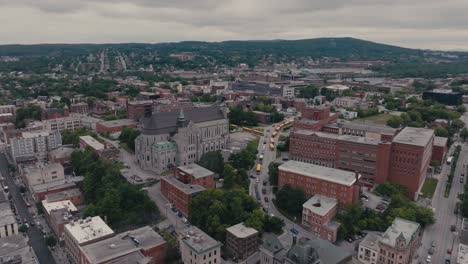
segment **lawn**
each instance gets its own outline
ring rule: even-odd
[[[386,125],[388,119],[389,119],[394,115],[388,114],[378,114],[380,115],[371,116],[369,117],[356,119],[355,121],[360,122],[370,122],[379,125]]]
[[[437,186],[438,180],[436,179],[431,178],[427,178],[425,181],[421,190],[422,194],[422,197],[428,198],[432,198],[433,195]]]

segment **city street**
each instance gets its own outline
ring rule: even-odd
[[[432,257],[432,263],[444,263],[445,259],[450,259],[452,263],[456,263],[456,259],[458,252],[458,243],[459,245],[458,230],[460,229],[462,220],[461,216],[457,216],[454,212],[456,204],[459,201],[457,197],[458,193],[463,192],[464,183],[460,183],[460,176],[462,172],[466,172],[466,168],[463,168],[465,164],[468,164],[468,143],[454,143],[461,144],[462,148],[457,164],[449,197],[445,199],[444,195],[447,176],[450,170],[450,165],[443,164],[442,170],[439,176],[439,181],[432,200],[432,207],[436,210],[435,215],[436,223],[426,228],[423,235],[422,244],[419,250],[419,261],[426,259],[433,240],[436,244],[434,255]],[[468,113],[466,113],[460,118],[468,125]],[[453,144],[447,156],[453,155],[454,145]],[[450,229],[451,225],[456,225],[457,229],[454,233]],[[463,181],[466,182],[466,174]],[[451,254],[448,254],[448,250],[451,250]],[[418,263],[416,259],[414,262]]]
[[[8,167],[8,162],[5,156],[2,152],[0,155],[0,169],[1,173],[5,179],[9,189],[10,194],[12,195],[12,199],[17,209],[17,212],[22,219],[27,219],[28,223],[35,222],[26,205],[19,191],[18,186],[14,182],[9,172]],[[37,226],[31,226],[27,232],[30,238],[29,242],[32,247],[33,248],[38,259],[41,264],[54,264],[56,263],[49,250],[44,240],[42,232]]]
[[[276,160],[276,147],[278,142],[279,134],[275,138],[275,148],[273,151],[269,149],[269,142],[271,135],[274,131],[274,125],[264,128],[264,136],[259,139],[258,153],[263,155],[262,169],[259,175],[256,175],[255,168],[252,170],[251,175],[253,175],[258,179],[259,183],[257,183],[255,179],[251,179],[249,191],[250,195],[256,198],[255,191],[255,185],[257,184],[260,196],[260,202],[263,208],[264,208],[271,214],[284,220],[285,227],[283,228],[284,232],[279,238],[283,245],[287,247],[291,245],[293,236],[290,230],[293,228],[299,232],[298,237],[313,237],[315,236],[301,226],[295,223],[282,215],[275,207],[272,201],[274,197],[270,183],[269,185],[268,165],[272,162]],[[264,196],[261,190],[265,187],[267,191]],[[268,202],[265,202],[264,197],[268,197]],[[266,186],[263,186],[263,181],[267,182]],[[265,140],[268,144],[262,144]],[[265,146],[265,150],[263,150],[263,146]]]

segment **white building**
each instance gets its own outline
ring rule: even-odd
[[[380,234],[368,233],[365,238],[360,242],[358,250],[358,260],[360,263],[367,264],[377,264],[379,253],[379,240],[382,238]]]
[[[196,227],[192,226],[185,229],[180,233],[181,237],[179,241],[180,250],[182,261],[183,263],[198,264],[217,264],[221,263],[221,243],[212,238]]]
[[[90,217],[76,221],[72,221],[64,226],[64,237],[65,245],[75,263],[81,263],[80,259],[81,257],[81,246],[87,245],[114,236],[114,231],[98,216]]]
[[[64,130],[75,130],[83,127],[81,121],[81,117],[77,115],[72,115],[72,116],[53,119],[50,119],[42,121],[43,125],[44,128],[50,131],[58,131],[60,132]]]
[[[11,139],[11,156],[15,162],[19,162],[25,160],[43,160],[47,157],[48,151],[61,145],[62,145],[62,138],[60,132],[56,131],[55,132],[45,131],[40,131],[36,132],[23,132],[21,136]]]

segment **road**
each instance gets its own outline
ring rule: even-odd
[[[460,182],[460,175],[464,170],[466,175],[466,169],[463,165],[468,164],[468,143],[459,143],[455,144],[461,144],[462,148],[457,164],[453,180],[450,194],[448,198],[444,198],[445,188],[445,184],[447,180],[447,176],[450,170],[450,166],[446,164],[443,165],[441,173],[438,175],[439,180],[432,202],[432,206],[436,211],[435,213],[436,223],[426,228],[423,235],[422,244],[419,250],[419,261],[427,259],[428,251],[431,246],[432,241],[436,242],[435,252],[432,258],[432,263],[444,263],[445,259],[450,259],[452,263],[456,263],[456,259],[458,252],[458,245],[459,243],[458,232],[461,226],[462,218],[454,213],[456,203],[459,201],[457,197],[458,193],[463,192],[463,185],[465,184]],[[468,125],[468,113],[466,113],[460,118]],[[453,232],[450,229],[451,225],[456,225],[457,231]],[[454,145],[452,145],[448,155],[452,154],[454,149]],[[446,253],[448,249],[452,250],[451,254]],[[464,180],[466,182],[466,176]]]
[[[2,152],[0,155],[0,170],[7,183],[13,201],[17,209],[17,212],[22,219],[27,219],[28,223],[35,222],[32,216],[29,212],[27,207],[19,191],[19,189],[14,182],[8,170],[8,162],[4,154]],[[56,263],[49,250],[45,243],[42,232],[37,226],[34,226],[29,228],[28,232],[27,232],[30,239],[29,242],[35,253],[38,259],[41,264],[54,264]]]
[[[279,238],[284,246],[290,246],[292,243],[292,237],[291,228],[296,229],[299,233],[298,237],[316,237],[304,228],[285,217],[277,210],[272,202],[272,198],[274,198],[274,194],[272,192],[272,186],[270,186],[268,179],[269,178],[268,171],[268,165],[272,162],[276,160],[276,147],[273,151],[269,149],[269,142],[271,135],[274,131],[274,125],[270,126],[264,128],[264,136],[260,137],[258,149],[259,154],[263,154],[262,170],[259,175],[255,175],[255,169],[253,169],[251,174],[256,176],[259,182],[257,184],[255,179],[251,179],[249,190],[250,195],[256,198],[255,189],[255,185],[258,185],[260,197],[259,203],[261,203],[262,207],[266,209],[268,213],[280,218],[284,220],[285,226],[283,229],[284,233]],[[275,146],[277,146],[279,135],[275,137]],[[262,188],[266,188],[267,191],[265,195],[262,194]],[[265,202],[264,197],[268,197],[268,202]],[[267,182],[266,186],[263,186],[263,182]],[[267,144],[263,144],[265,140]],[[263,150],[263,146],[265,146],[265,150]]]

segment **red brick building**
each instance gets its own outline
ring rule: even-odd
[[[161,177],[161,192],[164,197],[176,208],[184,215],[187,216],[189,215],[189,203],[192,198],[199,193],[205,190],[205,188],[197,184],[186,184],[180,181],[173,177]]]
[[[426,177],[426,173],[430,163],[431,159],[434,142],[434,131],[432,130],[421,128],[405,127],[394,139],[392,145],[392,152],[390,160],[390,164],[389,181],[398,183],[404,186],[408,189],[408,196],[412,199],[416,199],[422,185]]]
[[[359,188],[358,181],[359,175],[353,172],[331,168],[298,161],[289,161],[279,166],[278,183],[278,188],[280,189],[287,184],[294,188],[301,187],[306,194],[308,199],[317,194],[337,200],[340,206],[346,206],[358,201],[359,199]]]
[[[194,163],[191,164],[177,167],[174,172],[174,177],[180,181],[186,184],[196,184],[201,186],[207,189],[216,187],[215,185],[214,172],[207,169]]]
[[[70,109],[72,113],[87,114],[89,110],[88,105],[87,103],[81,102],[79,103],[71,104]]]
[[[256,116],[259,122],[260,123],[265,124],[270,123],[271,119],[271,114],[269,113],[258,111],[252,111]]]
[[[41,118],[43,120],[51,119],[55,119],[69,116],[69,110],[67,106],[63,107],[65,108],[49,108],[42,111]]]
[[[439,137],[435,136],[434,139],[434,144],[433,148],[431,161],[434,160],[440,161],[442,164],[444,160],[448,150],[447,147],[448,138],[443,137]]]
[[[134,101],[128,102],[127,106],[128,118],[134,120],[138,120],[143,117],[151,116],[151,115],[153,111],[153,101],[146,100],[144,101]]]
[[[340,224],[332,220],[336,214],[338,209],[338,204],[335,199],[320,195],[315,195],[303,204],[302,220],[302,224],[308,228],[310,232],[319,237],[323,239],[327,240],[331,242],[335,242],[337,238],[337,234]]]
[[[136,128],[137,126],[137,122],[133,120],[129,119],[120,119],[118,120],[106,121],[97,123],[96,126],[96,131],[100,133],[106,132],[113,133],[122,131],[125,128]]]

